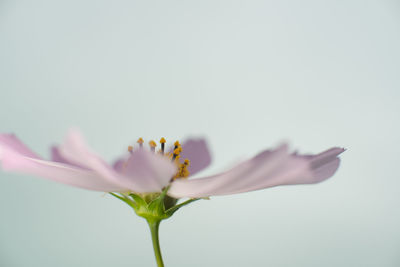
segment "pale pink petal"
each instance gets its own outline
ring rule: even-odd
[[[169,183],[170,179],[176,171],[176,167],[164,157],[152,153],[144,149],[134,151],[125,165],[116,166],[123,169],[117,169],[110,166],[88,147],[79,131],[73,129],[69,131],[65,142],[60,147],[60,154],[66,159],[71,162],[81,165],[98,173],[113,183],[119,184],[126,188],[128,188],[132,191],[141,193],[148,192],[158,192]]]
[[[190,164],[188,168],[190,175],[193,175],[207,167],[211,162],[211,156],[205,139],[187,139],[182,145],[181,159],[190,159]]]
[[[56,146],[52,146],[51,149],[51,159],[52,161],[66,164],[70,165],[84,169],[89,169],[81,164],[75,163],[77,162],[72,162],[64,157],[60,152],[59,148]]]
[[[88,147],[83,137],[77,129],[71,129],[68,133],[64,143],[58,147],[60,155],[66,160],[71,163],[85,167],[85,168],[93,170],[113,182],[113,181],[118,179],[117,174],[106,162]]]
[[[16,171],[22,173],[29,174],[44,178],[61,183],[89,190],[108,192],[124,192],[129,189],[124,188],[119,185],[111,183],[100,176],[96,172],[76,168],[65,164],[41,160],[20,156],[16,156],[11,159],[3,160],[3,169],[7,171]]]
[[[267,150],[259,154],[253,158],[237,165],[230,170],[219,174],[203,178],[184,180],[176,180],[172,185],[168,193],[172,196],[177,197],[205,197],[213,195],[220,195],[234,193],[238,190],[246,191],[246,183],[254,184],[254,180],[259,177],[253,175],[258,173],[261,167],[264,172],[268,173],[272,171],[283,162],[285,161],[288,156],[287,151],[287,146],[284,145],[273,151]],[[264,162],[266,164],[259,164]]]
[[[120,158],[116,160],[115,160],[113,164],[113,169],[117,172],[119,173],[122,172],[124,165],[127,160],[128,159]]]
[[[333,152],[325,152],[315,156],[301,156],[290,154],[286,146],[284,145],[275,150],[268,150],[261,153],[249,160],[242,163],[226,172],[209,177],[189,180],[178,180],[173,183],[168,193],[172,196],[177,198],[186,197],[205,197],[215,195],[221,195],[232,194],[251,191],[281,185],[316,183],[328,178],[332,175],[338,166],[338,160],[337,155],[344,151],[342,150],[336,150]]]
[[[127,183],[133,183],[129,186],[135,189],[136,192],[159,192],[170,183],[171,179],[177,171],[176,165],[172,163],[170,159],[144,149],[139,149],[134,151],[126,162],[122,164],[122,169],[119,165],[121,177],[122,176],[126,178]]]
[[[0,150],[1,148],[4,150],[6,149],[14,151],[19,154],[25,156],[33,158],[40,159],[40,157],[26,146],[13,134],[0,134]]]
[[[340,164],[340,160],[337,156],[345,151],[345,149],[337,147],[335,147],[315,155],[298,155],[298,156],[309,160],[311,169],[313,170],[314,177],[316,182],[325,180],[330,177],[335,173],[338,168]]]
[[[15,137],[12,137],[13,143],[19,145],[10,145],[10,142],[4,142],[4,138],[0,138],[0,159],[3,169],[7,171],[15,171],[21,173],[36,175],[47,179],[77,187],[84,188],[89,190],[104,191],[108,192],[113,191],[126,191],[126,189],[118,185],[111,183],[92,171],[85,170],[65,164],[41,160]],[[30,157],[26,155],[32,155],[35,157]]]

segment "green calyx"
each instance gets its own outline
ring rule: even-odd
[[[144,218],[150,223],[159,222],[168,218],[172,216],[177,210],[186,205],[199,199],[197,198],[188,200],[178,204],[178,199],[173,198],[167,195],[168,187],[167,187],[160,193],[140,193],[142,194],[134,193],[125,194],[121,193],[114,193],[110,192],[110,194],[119,199],[123,201],[131,207],[132,207],[137,215]]]

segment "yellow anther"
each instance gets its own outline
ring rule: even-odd
[[[187,159],[184,160],[184,165],[188,166],[190,163],[191,162]]]
[[[128,150],[131,154],[133,151],[133,146],[128,146]]]
[[[149,142],[149,146],[153,148],[157,146],[156,142],[154,140],[150,140]]]
[[[184,169],[181,174],[182,178],[187,178],[190,174],[190,172],[186,169]]]
[[[191,173],[187,170],[188,164],[185,163],[187,162],[189,161],[187,160],[184,161],[186,162],[182,164],[179,164],[178,169],[178,171],[173,178],[174,180],[179,178],[183,178],[183,179],[188,177],[190,174]]]
[[[162,144],[166,143],[166,139],[163,137],[162,137],[159,142]]]
[[[179,155],[182,150],[181,147],[177,147],[179,148],[174,149],[173,154],[175,155]]]
[[[145,141],[141,138],[140,138],[137,140],[137,144],[138,142],[141,146],[144,142]]]
[[[179,141],[176,141],[174,144],[175,147],[179,147],[180,145]]]

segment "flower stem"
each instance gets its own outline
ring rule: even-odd
[[[159,229],[160,221],[152,221],[148,220],[148,223],[150,228],[152,239],[153,247],[156,260],[157,264],[158,267],[164,267],[164,264],[162,258],[159,241]]]

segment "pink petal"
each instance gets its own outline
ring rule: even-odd
[[[94,152],[88,147],[83,137],[77,129],[71,129],[68,133],[64,143],[58,148],[59,153],[63,159],[73,164],[85,167],[85,168],[93,170],[111,181],[117,180],[117,175],[115,171],[102,159]]]
[[[66,164],[70,165],[84,169],[88,169],[87,168],[81,165],[74,162],[72,162],[64,157],[60,152],[59,148],[56,146],[52,146],[51,149],[51,157],[52,161]]]
[[[40,157],[23,144],[14,134],[0,134],[0,149],[5,150],[11,150],[21,155],[33,158],[40,159]]]
[[[337,147],[329,149],[316,155],[302,155],[304,156],[299,155],[298,157],[302,157],[309,160],[311,169],[313,170],[314,177],[316,182],[322,181],[330,177],[335,173],[338,168],[340,164],[340,159],[336,157],[345,151],[345,149]]]
[[[172,163],[170,159],[167,158],[144,149],[138,149],[133,152],[122,168],[120,173],[126,179],[127,183],[131,183],[130,187],[135,189],[136,192],[159,192],[170,183],[171,179],[177,171],[176,165]]]
[[[128,160],[123,158],[118,158],[120,159],[115,160],[113,164],[113,169],[117,172],[122,172],[123,169],[126,161]]]
[[[120,184],[132,191],[141,193],[148,192],[158,192],[169,183],[170,179],[176,173],[176,167],[170,161],[163,157],[152,153],[144,149],[134,151],[126,164],[125,169],[121,162],[116,166],[111,167],[87,146],[81,134],[76,130],[70,130],[68,134],[65,143],[60,147],[60,153],[66,160],[92,170],[107,178],[110,182]]]
[[[238,165],[227,172],[204,178],[188,180],[178,180],[173,183],[168,193],[172,196],[177,198],[186,197],[205,197],[213,195],[221,195],[232,194],[251,191],[281,185],[316,183],[328,178],[337,170],[339,160],[336,156],[344,150],[338,149],[329,150],[315,156],[300,156],[289,154],[287,146],[283,145],[277,149],[271,151],[267,150],[259,154],[253,158]]]
[[[46,161],[40,159],[14,136],[8,135],[0,135],[0,159],[3,169],[7,171],[16,171],[22,173],[36,175],[51,180],[70,185],[91,190],[111,192],[110,191],[122,191],[126,189],[118,185],[111,183],[92,171],[85,170],[64,164],[55,162]]]
[[[205,139],[188,139],[182,144],[182,148],[181,159],[190,159],[190,164],[188,168],[190,175],[193,175],[207,167],[211,162],[211,156]]]

